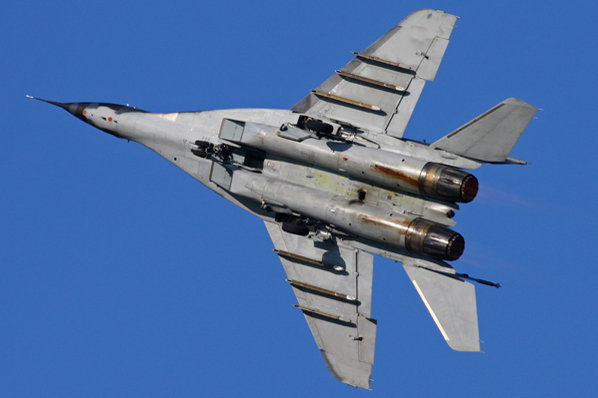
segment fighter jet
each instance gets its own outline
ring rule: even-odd
[[[452,229],[459,204],[473,201],[478,191],[478,179],[468,171],[486,164],[526,164],[508,156],[537,108],[511,97],[431,144],[401,138],[426,82],[434,80],[457,17],[442,11],[426,9],[414,12],[363,51],[354,53],[355,57],[289,110],[261,109],[238,109],[169,113],[153,113],[127,106],[89,102],[64,103],[39,99],[62,108],[87,123],[111,135],[148,147],[229,201],[262,218],[297,300],[296,308],[302,312],[331,374],[351,386],[370,388],[377,324],[371,313],[373,254],[400,261],[445,341],[456,351],[480,351],[476,297],[473,282],[494,286],[499,285],[458,272],[447,262],[456,260],[464,253],[464,237]]]

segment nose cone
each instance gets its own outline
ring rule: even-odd
[[[27,98],[33,99],[51,104],[59,107],[67,111],[78,118],[82,120],[86,121],[83,116],[83,110],[88,103],[63,103],[34,97],[30,95],[26,95]]]
[[[28,95],[26,97],[54,105],[63,109],[70,113],[81,120],[105,132],[118,138],[127,138],[123,136],[107,126],[98,125],[97,121],[92,118],[85,117],[86,109],[91,105],[95,105],[96,107],[101,104],[86,102],[63,103],[39,98]],[[115,110],[115,107],[122,107],[110,104],[105,104],[111,109]],[[108,118],[100,116],[100,119],[106,120]],[[111,116],[109,120],[112,120]]]
[[[56,105],[63,107],[63,109],[67,110],[67,111],[75,116],[80,119],[86,121],[83,116],[83,111],[87,104],[88,103],[65,103],[67,104],[56,103]]]
[[[83,102],[63,103],[34,97],[27,94],[26,97],[50,104],[61,108],[83,121],[95,127],[104,132],[119,138],[136,141],[137,133],[135,125],[138,115],[147,113],[148,112],[132,107],[109,103],[87,102]]]

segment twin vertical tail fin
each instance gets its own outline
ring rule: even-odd
[[[509,98],[462,126],[432,144],[431,147],[445,150],[452,153],[485,162],[496,163],[514,163],[525,164],[524,161],[508,158],[509,154],[524,130],[536,112],[537,108],[521,100],[514,98]]]

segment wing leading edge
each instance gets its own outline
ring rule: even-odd
[[[373,255],[329,240],[324,242],[317,242],[309,238],[284,232],[278,224],[265,222],[268,231],[287,275],[287,280],[295,293],[298,303],[296,307],[302,311],[319,349],[329,370],[338,380],[356,387],[369,388],[372,365],[374,360],[376,329],[376,321],[370,318],[373,268]]]
[[[355,53],[356,57],[291,109],[296,112],[346,123],[368,129],[374,132],[384,133],[401,138],[426,82],[434,79],[448,44],[450,36],[457,17],[438,10],[422,9],[411,14],[361,53]]]

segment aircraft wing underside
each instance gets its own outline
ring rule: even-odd
[[[456,16],[437,10],[419,10],[410,15],[361,53],[356,53],[356,57],[292,108],[295,112],[304,113],[317,118],[326,118],[397,137],[402,136],[426,82],[433,80],[448,44],[449,38],[456,20]]]
[[[324,242],[317,242],[309,238],[284,232],[280,225],[265,221],[266,226],[287,275],[287,280],[292,287],[298,302],[296,307],[302,311],[317,344],[331,373],[339,380],[350,385],[369,389],[371,371],[374,358],[376,327],[376,321],[370,318],[373,268],[373,256],[363,251],[328,240]]]

